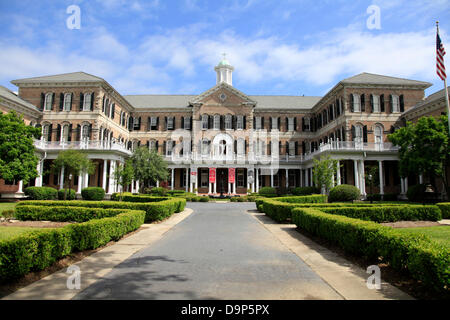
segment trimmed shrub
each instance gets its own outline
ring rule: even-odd
[[[165,188],[161,187],[154,187],[150,190],[150,194],[157,196],[165,196],[167,192],[167,190]]]
[[[29,197],[32,200],[56,200],[58,196],[58,192],[56,189],[48,187],[29,187],[24,190],[25,195]]]
[[[327,203],[327,196],[325,195],[319,195],[315,195],[305,196],[287,197],[273,198],[272,200],[289,203],[301,203],[305,204],[305,203],[309,204],[316,203]]]
[[[132,210],[122,210],[122,213],[110,218],[96,219],[82,223],[69,225],[62,228],[31,231],[12,238],[0,241],[0,282],[8,281],[22,276],[32,271],[41,270],[51,265],[57,260],[73,252],[90,249],[95,249],[106,244],[111,241],[120,239],[124,235],[139,228],[144,222],[145,212]]]
[[[173,197],[184,197],[186,195],[186,191],[184,190],[169,190],[166,192],[168,196]]]
[[[89,188],[82,189],[81,193],[83,200],[94,201],[99,201],[103,200],[105,196],[105,192],[103,188],[99,187],[87,187]]]
[[[438,207],[430,205],[426,206],[412,205],[413,206],[403,205],[397,206],[384,206],[362,207],[328,207],[320,208],[321,211],[327,213],[355,218],[363,220],[372,221],[380,223],[385,222],[408,221],[438,221],[442,219],[441,213]]]
[[[147,195],[127,195],[122,197],[122,201],[127,202],[137,202],[141,203],[158,202],[162,201],[169,200],[169,197],[163,197]],[[120,195],[118,198],[120,199]]]
[[[107,201],[69,201],[71,202],[63,201],[32,201],[20,202],[16,207],[16,209],[23,205],[30,205],[45,206],[58,207],[63,206],[92,208],[115,209],[119,209],[142,210],[146,212],[145,222],[161,221],[173,214],[183,211],[186,204],[186,200],[181,198],[172,198],[168,200],[156,202],[149,202],[143,203]]]
[[[275,188],[269,187],[263,187],[259,190],[259,194],[260,196],[269,197],[277,197],[277,192]]]
[[[207,196],[201,196],[203,197],[198,197],[200,198],[199,201],[200,202],[209,202],[210,198]]]
[[[320,193],[320,189],[315,187],[296,187],[298,188],[293,188],[292,191],[291,191],[294,196],[304,196],[308,195],[319,194]]]
[[[421,202],[424,200],[425,196],[426,185],[424,184],[417,184],[419,185],[414,185],[410,187],[408,187],[407,196],[408,200],[412,202]]]
[[[358,200],[360,197],[360,191],[357,187],[349,185],[340,185],[331,189],[329,194],[329,198],[328,198],[330,202],[349,201]]]
[[[107,217],[112,217],[122,213],[125,209],[106,209],[96,208],[74,207],[63,206],[59,207],[40,206],[30,205],[24,205],[22,206],[18,206],[16,210],[16,219],[24,221],[40,221],[44,220],[48,221],[65,222],[84,222],[95,219],[101,219]]]
[[[278,222],[283,222],[287,221],[291,219],[291,212],[293,208],[296,208],[299,203],[322,203],[326,202],[327,197],[323,195],[311,195],[313,196],[293,197],[279,198],[262,200],[262,206],[260,206],[263,210],[263,212],[273,219]],[[297,202],[289,203],[286,199],[293,201],[295,200]],[[284,202],[278,201],[280,199],[285,200]],[[257,206],[259,211],[258,204]]]
[[[1,216],[7,219],[11,219],[15,217],[15,210],[4,210],[4,211],[0,213],[0,217]]]
[[[319,237],[339,246],[349,253],[362,256],[374,261],[380,257],[394,268],[401,271],[408,270],[411,276],[421,281],[438,292],[449,293],[450,283],[450,250],[423,235],[404,234],[392,228],[382,226],[373,222],[325,213],[316,209],[308,208],[295,208],[292,213],[292,221],[300,228],[311,234]]]
[[[438,203],[437,205],[441,211],[442,217],[444,219],[450,219],[450,203]]]
[[[114,201],[120,201],[120,193],[113,193],[111,196],[111,200]],[[133,196],[133,193],[129,192],[123,192],[122,195],[122,199],[125,196]]]
[[[75,190],[69,189],[67,189],[66,200],[75,200],[76,198],[76,194]],[[58,200],[64,200],[64,197],[65,189],[60,189],[58,192]]]

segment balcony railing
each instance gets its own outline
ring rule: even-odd
[[[131,156],[132,152],[126,148],[124,144],[114,142],[102,141],[82,141],[64,142],[66,141],[58,142],[50,142],[39,140],[35,140],[34,144],[36,148],[44,150],[64,150],[71,149],[82,150],[105,151],[117,151],[125,153]]]

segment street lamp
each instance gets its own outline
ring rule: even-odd
[[[372,205],[373,201],[373,191],[372,189],[373,185],[372,181],[373,177],[372,174],[369,174],[368,176],[370,188],[370,202]]]

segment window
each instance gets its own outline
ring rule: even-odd
[[[360,97],[358,94],[354,94],[352,95],[353,99],[353,112],[361,112],[361,108]]]
[[[375,143],[378,144],[382,144],[383,142],[383,129],[381,125],[376,125],[375,128],[374,132],[375,138]]]
[[[295,121],[294,118],[288,118],[288,131],[294,131],[295,129],[295,124],[294,126]]]
[[[216,130],[220,130],[220,115],[215,115],[214,118],[213,129]]]
[[[191,126],[191,117],[184,117],[184,129],[186,130],[190,130]]]
[[[278,117],[272,117],[272,123],[271,130],[278,130]]]
[[[44,125],[43,128],[43,139],[44,141],[48,141],[50,139],[48,139],[50,131],[50,125]]]
[[[157,130],[157,126],[158,122],[157,119],[158,121],[157,117],[151,117],[150,120],[150,130]]]
[[[264,149],[264,142],[261,140],[257,140],[255,144],[255,154],[258,155],[263,155],[265,154]]]
[[[62,142],[67,142],[69,139],[69,125],[64,125],[62,128],[62,134],[61,139],[62,137]]]
[[[395,95],[392,95],[392,112],[400,112],[399,103],[399,96]]]
[[[245,171],[244,169],[237,169],[237,187],[244,187],[245,179],[245,175],[244,177]]]
[[[174,130],[174,122],[175,118],[173,117],[168,117],[167,120],[167,130]]]
[[[231,130],[232,128],[232,116],[230,115],[226,115],[225,118],[225,129],[227,130]]]
[[[202,140],[201,151],[201,152],[203,156],[207,156],[209,153],[209,145],[210,145],[208,140],[204,139],[206,140]]]
[[[91,93],[86,93],[84,96],[83,111],[90,111],[91,105],[91,101],[92,97]]]
[[[236,129],[240,130],[244,129],[244,117],[242,115],[238,115],[237,118],[237,127]]]
[[[208,169],[201,169],[201,187],[204,188],[209,186],[209,174]]]
[[[168,142],[167,140],[166,155],[168,156],[172,156],[172,151],[174,143],[174,141],[169,140]]]
[[[255,130],[261,130],[262,128],[262,117],[255,117]]]
[[[304,126],[305,124],[304,130],[306,131],[310,131],[310,123],[311,119],[309,118],[304,118]]]
[[[153,140],[149,142],[149,150],[156,150],[156,142],[157,141]]]
[[[84,125],[82,128],[82,139],[85,140],[89,139],[89,127],[88,125]]]
[[[372,96],[373,102],[373,112],[381,112],[380,105],[380,96],[376,95],[374,95]]]
[[[202,123],[202,130],[207,130],[208,128],[208,115],[202,115],[201,119]]]
[[[355,134],[354,139],[356,147],[357,146],[361,146],[363,142],[363,127],[360,125],[356,125],[355,128]]]
[[[242,156],[243,155],[245,154],[245,140],[241,138],[237,141],[237,151],[238,155]]]
[[[64,100],[63,111],[70,111],[71,107],[72,99],[72,94],[68,93],[66,95],[65,93]]]
[[[291,141],[289,143],[289,156],[295,156],[295,142]]]
[[[274,156],[279,155],[279,142],[278,140],[276,141],[271,141],[271,155]]]
[[[45,107],[45,111],[51,111],[53,102],[53,93],[47,93],[45,97],[45,101],[44,105]]]

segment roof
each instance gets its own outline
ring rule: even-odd
[[[440,90],[430,95],[426,98],[419,102],[414,106],[410,109],[405,112],[404,114],[406,114],[414,111],[419,109],[424,106],[436,102],[441,99],[444,99],[445,97],[445,89]],[[450,85],[448,88],[448,89],[450,93]]]
[[[368,73],[362,73],[355,76],[340,81],[340,83],[347,84],[376,84],[399,85],[403,85],[422,86],[427,88],[431,86],[431,83],[401,78],[387,76]]]
[[[198,97],[197,95],[127,95],[123,97],[134,107],[138,109],[141,108],[153,108],[157,109],[170,108],[186,108],[189,106],[189,102]],[[257,102],[256,109],[311,109],[322,97],[283,96],[266,96],[260,95],[258,96],[247,96],[252,100]]]
[[[84,72],[74,72],[72,73],[68,73],[56,75],[37,77],[21,79],[10,81],[14,84],[25,83],[31,83],[54,82],[93,82],[106,81],[103,79]]]
[[[0,97],[2,97],[16,103],[31,109],[35,111],[39,111],[39,109],[37,107],[30,103],[24,100],[19,97],[13,92],[7,88],[3,86],[0,85]]]

